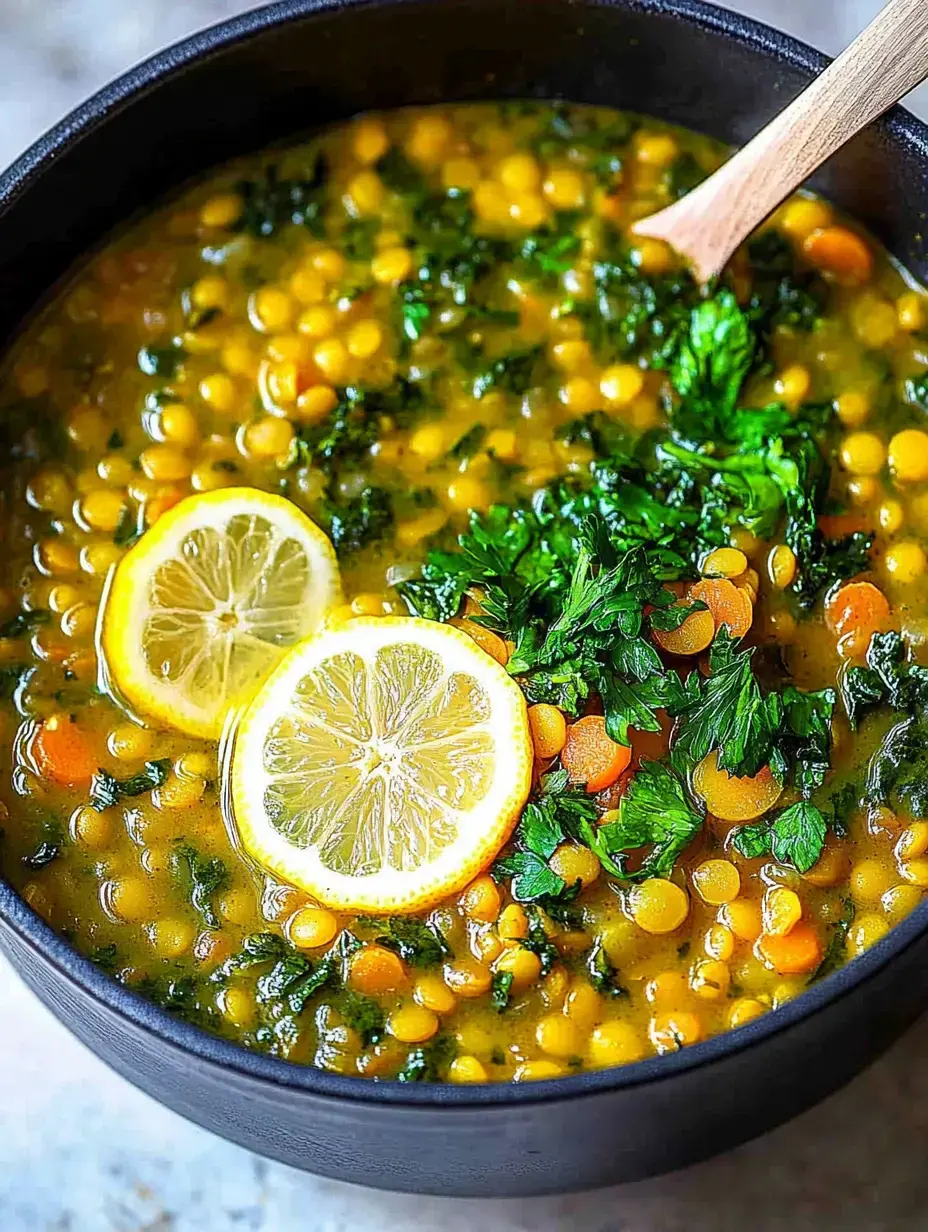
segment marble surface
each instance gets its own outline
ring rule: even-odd
[[[744,1232],[917,1232],[928,1227],[928,1172],[923,1161],[928,1132],[928,1022],[919,1023],[887,1056],[843,1091],[786,1127],[730,1154],[676,1175],[586,1195],[504,1202],[425,1199],[381,1194],[318,1179],[261,1160],[191,1126],[115,1077],[48,1014],[0,960],[0,1232],[405,1232],[471,1232]],[[0,0],[0,166],[81,98],[146,54],[197,28],[250,6],[231,0]],[[831,51],[837,51],[876,10],[880,0],[743,0],[736,6]],[[921,93],[914,105],[928,114],[928,95]]]

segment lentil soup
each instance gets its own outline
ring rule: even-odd
[[[35,910],[107,972],[174,1013],[249,1047],[350,1075],[459,1083],[543,1078],[664,1053],[767,1014],[880,939],[918,904],[928,883],[928,673],[918,663],[928,634],[928,300],[875,242],[813,195],[793,197],[736,256],[718,285],[700,291],[664,244],[631,238],[629,224],[689,190],[725,156],[703,137],[609,110],[526,102],[365,115],[302,146],[225,169],[111,241],[22,335],[0,369],[5,549],[0,595],[1,870]],[[337,832],[331,861],[357,897],[307,893],[306,833],[272,865],[246,840],[243,802],[263,754],[236,780],[238,748],[268,705],[298,792],[317,774],[312,742],[287,715],[287,667],[333,638],[352,648],[393,631],[460,662],[457,735],[489,713],[477,747],[498,777],[450,755],[428,764],[438,797],[485,819],[483,830],[450,838],[437,820],[423,843],[463,842],[467,855],[435,891],[377,906],[372,864],[414,877],[424,858],[391,828],[391,854],[352,864],[369,831]],[[196,676],[191,712],[147,703],[145,689],[182,680],[164,649],[131,679],[120,657],[155,631],[179,658],[190,630],[114,611],[115,596],[145,568],[192,568],[190,524],[234,543],[220,559],[261,563],[248,593],[265,620],[233,696],[223,675]],[[276,832],[289,796],[268,789],[255,805]],[[286,528],[285,549],[251,542],[260,521]],[[425,697],[427,677],[408,672],[409,698]],[[506,798],[495,796],[501,765],[512,762]]]

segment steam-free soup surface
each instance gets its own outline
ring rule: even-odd
[[[115,978],[177,1014],[253,1049],[350,1075],[459,1082],[540,1079],[671,1051],[768,1014],[877,942],[920,903],[928,878],[927,676],[917,662],[927,633],[925,536],[928,531],[928,306],[923,293],[870,237],[820,199],[798,195],[735,257],[718,286],[700,292],[665,245],[630,236],[630,223],[683,194],[722,160],[723,150],[701,137],[612,111],[539,104],[488,104],[364,116],[287,152],[258,157],[212,176],[106,245],[13,346],[0,372],[0,420],[4,436],[2,603],[2,871],[38,913]],[[189,495],[252,487],[285,496],[331,537],[346,597],[328,625],[393,614],[457,622],[524,690],[535,758],[532,795],[508,844],[461,893],[415,916],[338,913],[262,869],[237,843],[218,748],[118,705],[95,642],[106,578]]]

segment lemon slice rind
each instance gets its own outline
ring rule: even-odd
[[[98,642],[107,687],[122,704],[139,716],[203,739],[219,739],[229,708],[247,703],[289,647],[314,632],[342,595],[337,559],[329,539],[296,505],[282,497],[251,488],[226,488],[188,497],[162,515],[121,560],[111,576],[101,611]],[[160,646],[163,669],[155,671]]]
[[[232,825],[245,851],[264,868],[334,909],[380,913],[419,912],[463,888],[490,862],[512,832],[531,787],[532,755],[525,700],[515,680],[465,634],[446,624],[413,618],[359,618],[318,634],[291,651],[276,668],[242,718],[231,742],[228,794]],[[346,662],[364,663],[363,687],[341,684],[339,722],[331,723],[325,689]],[[407,695],[377,678],[381,665],[406,659],[414,677]],[[342,871],[319,854],[324,844],[348,848],[367,868]],[[422,859],[402,847],[403,835],[419,844]],[[338,832],[338,825],[351,829],[350,841]],[[379,698],[393,719],[376,710]],[[476,712],[467,713],[472,698],[478,699]]]

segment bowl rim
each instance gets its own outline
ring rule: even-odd
[[[476,1085],[413,1083],[340,1075],[255,1052],[181,1020],[110,977],[51,928],[4,879],[0,878],[0,919],[26,949],[134,1029],[156,1036],[160,1045],[189,1055],[203,1064],[278,1088],[285,1087],[313,1098],[398,1107],[478,1109],[555,1103],[664,1081],[755,1047],[851,994],[919,940],[928,927],[928,899],[870,950],[821,980],[776,1011],[674,1053],[619,1066],[523,1084],[498,1082]],[[0,175],[0,227],[8,207],[27,192],[50,163],[124,107],[201,58],[274,28],[321,13],[417,5],[441,0],[279,0],[200,30],[151,56],[103,87],[39,138]],[[694,28],[715,33],[809,75],[820,73],[830,59],[801,41],[749,17],[700,0],[569,0],[579,17],[584,7],[611,8],[673,19]],[[898,105],[875,123],[894,145],[911,148],[928,160],[928,126]]]

